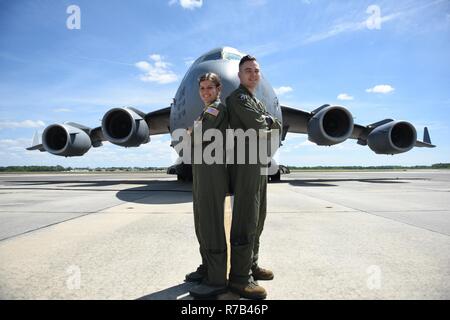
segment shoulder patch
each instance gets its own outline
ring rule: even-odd
[[[243,94],[240,94],[239,96],[240,100],[244,101],[248,99],[247,95]]]
[[[218,113],[219,115],[219,110],[213,107],[208,107],[205,111],[205,113],[207,113],[217,117]]]

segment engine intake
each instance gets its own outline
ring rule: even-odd
[[[61,156],[80,156],[86,153],[91,147],[91,139],[87,133],[80,129],[69,125],[61,124],[48,125],[44,131],[42,137],[42,143],[46,151],[53,154]]]
[[[126,147],[136,147],[149,141],[149,128],[146,122],[141,115],[138,114],[137,111],[127,108],[113,108],[105,114],[102,120],[102,132],[107,140],[114,144]]]
[[[319,111],[309,120],[307,130],[308,128],[308,139],[318,145],[332,145],[340,143],[346,140],[351,134],[353,130],[353,118],[350,112],[342,106],[326,106]]]
[[[371,150],[378,154],[396,154],[406,152],[414,147],[417,137],[416,129],[413,125],[405,121],[393,121],[375,128],[367,137],[367,142]]]

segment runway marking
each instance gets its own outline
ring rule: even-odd
[[[74,217],[61,221],[60,221],[43,226],[30,230],[25,231],[21,233],[3,238],[0,239],[0,242],[10,240],[17,237],[30,233],[36,231],[52,226],[57,225],[61,223],[80,218],[87,215],[91,214],[93,214],[89,212],[76,217]]]
[[[230,237],[232,218],[232,213],[231,196],[227,196],[225,199],[224,214],[224,225],[226,238],[227,252],[227,278],[229,273],[231,265],[231,252]]]

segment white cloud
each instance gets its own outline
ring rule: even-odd
[[[377,85],[372,88],[366,89],[366,92],[371,93],[380,93],[385,94],[391,92],[395,90],[392,86],[388,85]]]
[[[184,8],[193,10],[191,9],[193,9],[202,7],[203,3],[203,0],[180,0],[180,5]]]
[[[283,95],[289,92],[293,91],[293,89],[289,86],[280,86],[282,87],[274,88],[275,93],[278,95]]]
[[[339,100],[353,100],[354,98],[354,97],[349,95],[346,93],[342,93],[338,95],[337,98]]]
[[[170,0],[168,4],[171,6],[179,2],[179,3],[183,8],[191,10],[202,7],[203,3],[203,0],[178,0],[180,1],[174,0]]]
[[[366,19],[358,21],[351,21],[341,22],[333,25],[326,31],[313,34],[306,38],[303,42],[303,44],[308,44],[324,40],[338,35],[343,33],[352,32],[369,29],[368,23],[370,17],[369,15]],[[414,8],[407,11],[403,11],[397,12],[387,15],[378,17],[376,22],[380,24],[380,28],[383,23],[396,20],[404,15],[409,14],[416,12],[420,8]]]
[[[367,15],[364,20],[340,22],[331,26],[328,30],[311,35],[304,40],[302,44],[308,44],[324,40],[338,35],[344,33],[370,29],[371,19],[371,15]],[[410,6],[396,9],[394,12],[387,15],[383,15],[384,10],[380,12],[380,16],[376,18],[376,23],[379,23],[379,27],[382,28],[384,23],[389,22],[405,20],[405,18],[412,16],[416,14],[421,14],[426,8],[443,3],[446,0],[438,0],[434,1],[426,1],[414,3]],[[310,3],[311,1],[307,0],[303,0],[302,3]]]
[[[310,36],[303,41],[303,44],[307,44],[316,42],[330,38],[338,35],[342,33],[347,32],[357,31],[362,29],[366,27],[366,21],[362,21],[358,22],[347,22],[341,23],[334,25],[328,30],[324,32],[314,34]]]
[[[9,149],[11,148],[22,147],[26,147],[30,145],[31,145],[31,139],[19,138],[17,139],[1,139],[0,141],[0,145]]]
[[[0,121],[0,129],[13,128],[37,128],[45,126],[44,122],[40,120],[35,121],[33,120],[25,120],[20,122],[12,121]]]
[[[140,61],[135,64],[136,67],[145,72],[145,73],[139,77],[142,81],[155,82],[162,84],[165,84],[177,81],[179,77],[171,70],[169,68],[171,64],[163,61],[163,59],[160,55],[156,54],[149,55],[150,62],[144,61]]]

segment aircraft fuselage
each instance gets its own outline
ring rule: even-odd
[[[170,131],[172,132],[177,129],[190,127],[202,111],[204,106],[199,94],[198,78],[205,73],[212,72],[220,76],[222,84],[221,99],[224,103],[227,96],[238,87],[240,82],[238,77],[239,65],[239,60],[243,55],[236,50],[229,48],[234,53],[226,52],[227,48],[219,48],[209,52],[197,59],[186,73],[180,84],[171,107],[170,120]],[[255,96],[264,103],[268,112],[277,118],[282,122],[282,115],[277,96],[272,87],[261,73],[261,79],[256,91]]]

